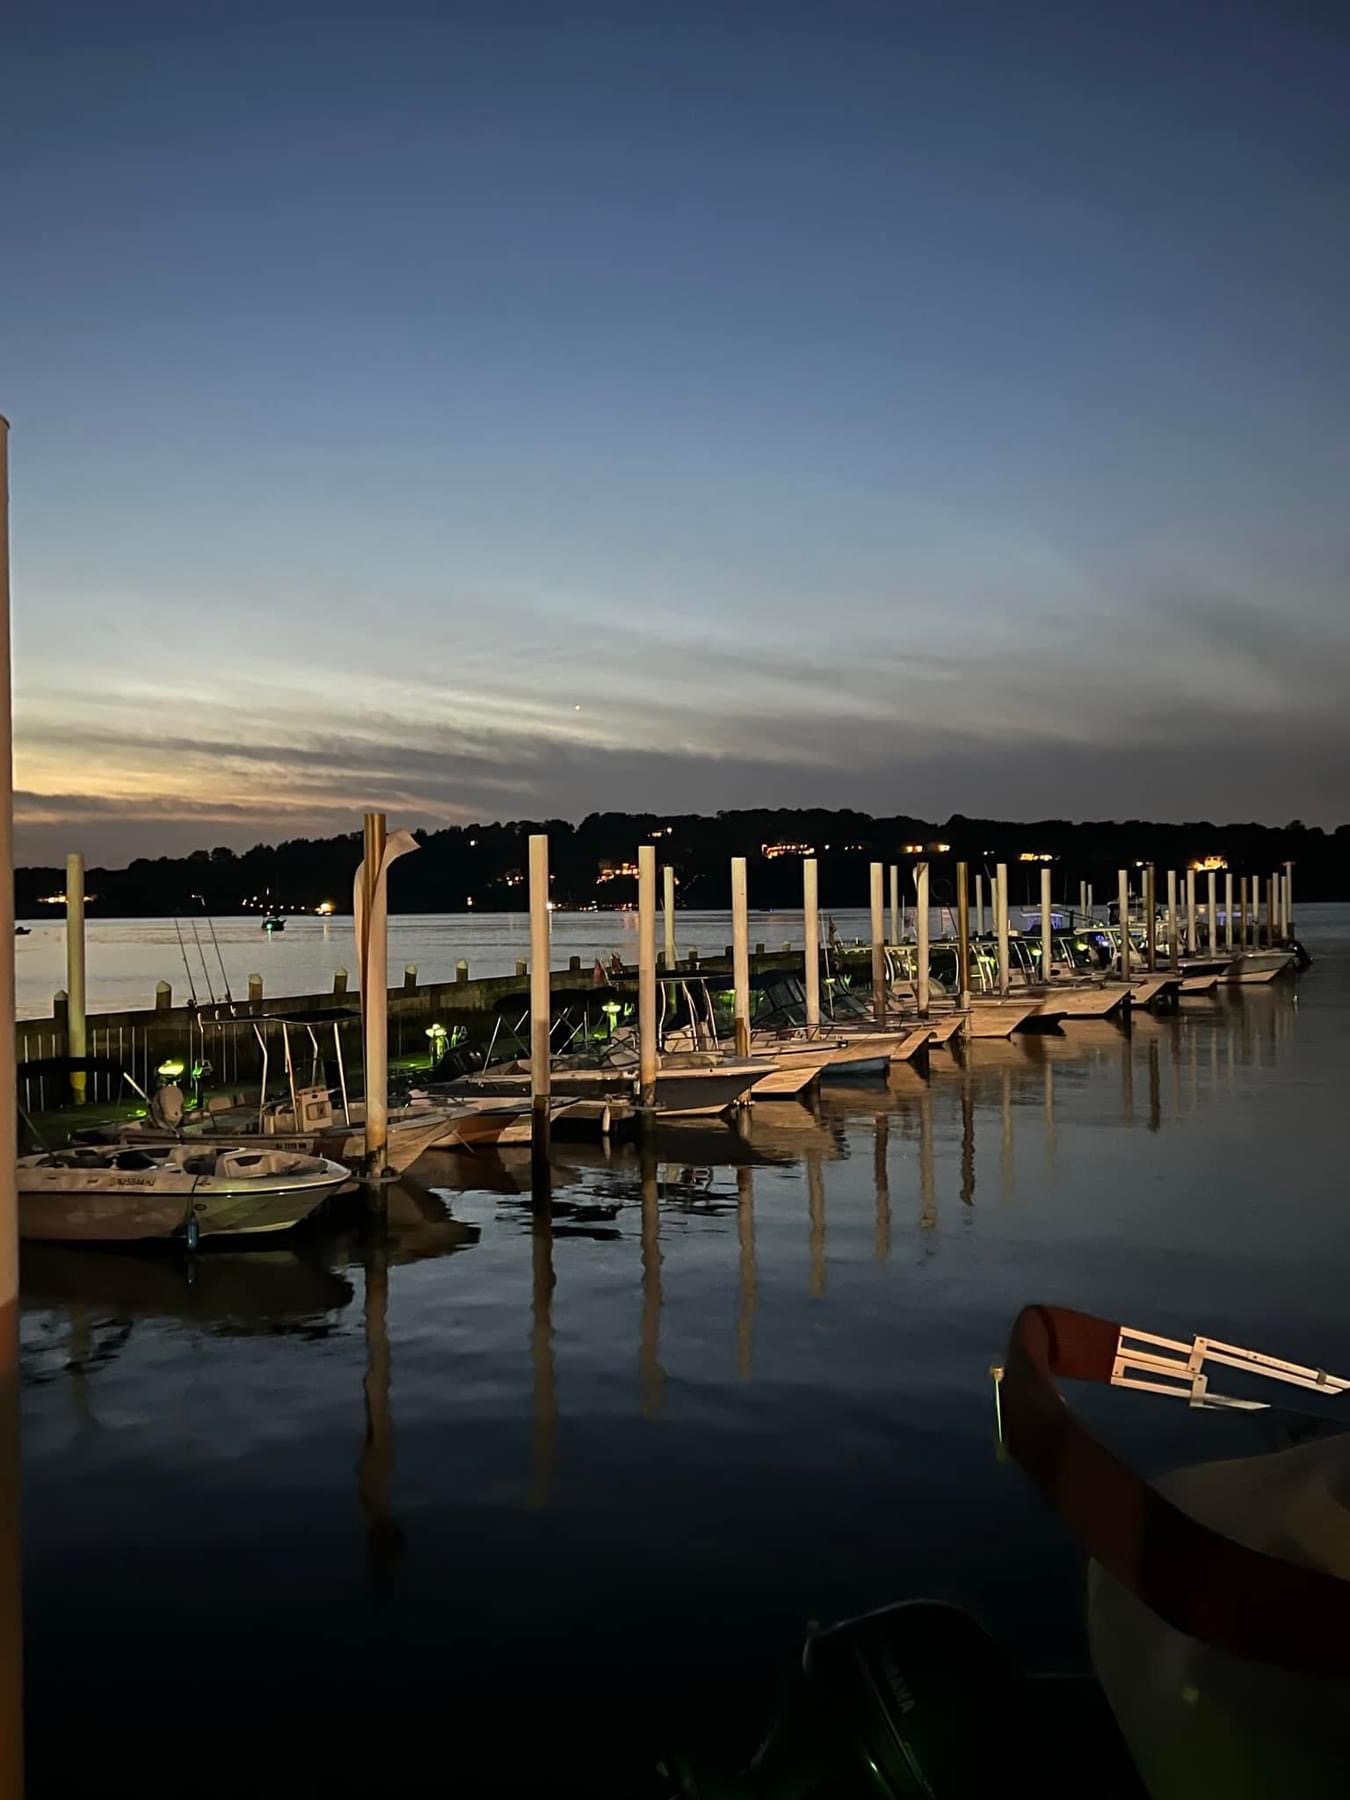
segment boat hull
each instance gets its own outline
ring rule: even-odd
[[[200,1237],[268,1234],[292,1229],[351,1180],[347,1169],[337,1170],[329,1177],[298,1182],[281,1177],[234,1187],[187,1175],[109,1186],[106,1177],[100,1186],[79,1177],[101,1175],[100,1171],[54,1169],[20,1171],[19,1228],[22,1239],[52,1242],[124,1242],[180,1238],[194,1220]]]

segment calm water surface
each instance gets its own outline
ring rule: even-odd
[[[336,969],[347,968],[356,989],[352,919],[292,917],[283,932],[268,937],[255,919],[234,916],[213,921],[183,919],[183,948],[173,919],[87,921],[87,1004],[90,1012],[152,1006],[158,981],[168,981],[178,1003],[187,1003],[191,985],[200,1001],[224,997],[225,985],[238,997],[246,993],[249,974],[260,974],[268,997],[331,992]],[[407,963],[416,964],[421,982],[454,981],[457,961],[468,960],[473,976],[507,975],[529,950],[528,914],[397,915],[389,921],[390,980],[397,984]],[[32,921],[30,935],[15,942],[18,1017],[51,1016],[53,994],[67,985],[64,921]],[[553,964],[560,969],[576,954],[589,972],[593,960],[617,952],[630,964],[637,958],[636,913],[558,913],[552,920]],[[730,912],[679,912],[677,949],[720,954],[732,939]],[[801,913],[751,912],[751,939],[771,949],[803,944]],[[868,931],[867,913],[843,908],[834,914],[840,934],[851,939]]]
[[[813,1107],[761,1107],[737,1130],[665,1130],[650,1153],[558,1145],[554,1219],[532,1227],[523,1162],[434,1154],[390,1198],[389,1229],[314,1237],[299,1249],[174,1261],[46,1249],[24,1259],[25,1511],[33,1792],[283,1792],[629,1793],[651,1747],[715,1727],[751,1740],[807,1622],[920,1593],[970,1605],[1031,1670],[1081,1670],[1080,1561],[1015,1467],[995,1458],[988,1368],[1023,1302],[1059,1301],[1181,1335],[1200,1329],[1339,1371],[1350,1370],[1343,1115],[1350,1067],[1350,908],[1301,914],[1316,966],[1296,985],[1189,1003],[1179,1015],[933,1055],[930,1072],[824,1091]],[[1148,1470],[1254,1448],[1250,1424],[1136,1396],[1099,1394],[1083,1409]]]

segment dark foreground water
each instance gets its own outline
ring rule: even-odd
[[[1187,1004],[1179,1016],[973,1048],[871,1086],[827,1089],[812,1108],[761,1108],[738,1130],[665,1131],[651,1154],[558,1146],[553,1223],[532,1227],[524,1162],[437,1155],[391,1196],[389,1230],[313,1238],[303,1248],[175,1262],[48,1249],[25,1258],[25,1511],[32,1792],[469,1793],[628,1793],[655,1748],[691,1733],[752,1740],[809,1619],[829,1620],[903,1596],[936,1594],[971,1606],[1033,1672],[1085,1669],[1080,1559],[1015,1467],[996,1459],[988,1368],[1023,1302],[1055,1300],[1187,1337],[1197,1329],[1347,1372],[1345,1110],[1350,1060],[1350,908],[1300,917],[1317,964],[1298,984]],[[1104,1394],[1089,1415],[1148,1470],[1257,1447],[1249,1424],[1138,1396]]]

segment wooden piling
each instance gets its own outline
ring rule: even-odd
[[[549,901],[549,850],[547,834],[531,834],[528,846],[530,944],[529,967],[532,1191],[536,1200],[549,1197],[550,1183],[551,1041],[551,955]]]
[[[364,954],[362,960],[361,1002],[364,1045],[364,1145],[367,1172],[375,1177],[383,1173],[387,1152],[388,1038],[387,930],[382,910],[377,921],[380,878],[387,840],[386,816],[378,811],[364,814],[362,880],[364,908]]]
[[[731,883],[733,942],[733,989],[735,1054],[744,1059],[749,1053],[749,1031],[750,1009],[748,928],[747,863],[745,857],[733,857],[731,861]]]
[[[816,858],[805,858],[803,862],[803,924],[805,992],[805,1015],[808,1028],[817,1028],[820,1023],[820,958],[818,896],[818,867]]]
[[[656,931],[656,854],[654,845],[642,845],[638,853],[639,877],[638,913],[639,942],[638,949],[639,1008],[639,1077],[640,1105],[649,1111],[655,1107],[659,1057],[657,1032]]]
[[[1185,947],[1188,955],[1196,955],[1198,948],[1198,940],[1195,869],[1188,867],[1186,874],[1186,936]]]
[[[418,984],[418,966],[414,963],[407,963],[405,967],[403,984],[405,991],[415,990]]]
[[[67,1031],[67,1054],[73,1058],[84,1058],[87,1054],[85,902],[84,861],[81,853],[70,853],[66,860],[66,889]],[[83,1106],[86,1096],[86,1071],[80,1070],[69,1075],[74,1105]]]
[[[961,1009],[968,1013],[970,1004],[970,934],[968,865],[963,861],[957,863],[957,922],[958,986]]]
[[[348,990],[349,972],[345,967],[340,966],[334,971],[333,992],[335,996],[345,996]]]
[[[172,1010],[172,985],[166,981],[160,981],[156,984],[155,995],[155,1007],[157,1011],[167,1011]]]
[[[664,960],[666,969],[673,972],[677,966],[677,954],[675,930],[675,872],[673,866],[666,864],[662,870],[663,881]]]
[[[884,1026],[887,1014],[886,997],[886,974],[883,877],[883,864],[874,861],[870,866],[870,912],[872,1003],[874,1019],[879,1026]]]
[[[1267,886],[1266,913],[1267,923],[1267,945],[1273,948],[1277,942],[1278,926],[1276,894],[1276,879],[1273,873],[1268,877]]]
[[[977,939],[985,934],[985,879],[982,872],[977,871],[975,875],[975,897],[976,917],[975,930]]]
[[[916,900],[915,907],[916,927],[917,1001],[920,1018],[928,1019],[930,1004],[930,886],[929,865],[926,860],[916,865]]]
[[[1131,949],[1129,908],[1129,883],[1127,870],[1122,869],[1118,871],[1118,914],[1120,930],[1120,973],[1123,980],[1130,979]]]
[[[1292,860],[1286,860],[1284,864],[1284,921],[1286,942],[1291,940],[1295,937],[1292,897],[1292,870],[1294,865]]]
[[[1167,876],[1167,926],[1169,961],[1174,971],[1180,968],[1180,924],[1178,900],[1178,882],[1177,871],[1169,868]]]
[[[261,1005],[264,991],[263,979],[259,973],[252,973],[247,976],[247,995],[248,1003],[252,1006]],[[343,977],[343,986],[341,991],[345,991],[345,971],[338,971]]]
[[[1211,869],[1207,874],[1208,956],[1213,957],[1217,955],[1219,946],[1217,888],[1217,872]]]
[[[892,944],[898,944],[900,940],[900,899],[899,870],[898,865],[889,865],[889,903],[890,917],[889,940]]]
[[[1149,972],[1156,972],[1157,962],[1156,899],[1156,872],[1153,864],[1149,862],[1144,871],[1144,894],[1146,965]]]
[[[15,1009],[12,813],[13,809],[8,502],[8,421],[0,415],[0,871],[0,934],[7,951],[0,963],[0,1016],[6,1023],[0,1034],[0,1133],[0,1798],[18,1800],[24,1792],[20,1527],[17,1142]]]
[[[1232,872],[1226,870],[1224,880],[1224,940],[1226,953],[1232,954],[1235,948],[1234,935],[1234,884]]]
[[[1248,889],[1247,876],[1239,877],[1238,886],[1238,949],[1245,951],[1247,947]]]
[[[1048,984],[1052,976],[1053,950],[1053,934],[1051,920],[1052,911],[1051,896],[1052,882],[1051,871],[1048,866],[1043,866],[1040,873],[1040,891],[1041,981]]]
[[[1010,954],[1007,864],[997,863],[995,875],[995,918],[997,940],[999,993],[1006,997],[1010,991]]]

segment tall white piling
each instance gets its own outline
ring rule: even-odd
[[[23,1794],[22,1626],[19,1507],[20,1503],[18,1293],[16,1074],[15,999],[13,954],[12,753],[8,507],[8,421],[0,415],[0,872],[0,936],[7,948],[0,967],[0,1093],[5,1103],[0,1106],[0,1797],[16,1800]]]
[[[999,991],[1001,995],[1007,996],[1010,991],[1010,956],[1007,864],[997,863],[994,881]]]
[[[930,1003],[930,887],[929,866],[926,860],[916,865],[916,941],[917,980],[916,985],[919,1014],[924,1019],[928,1018]]]
[[[747,874],[747,860],[743,857],[733,857],[731,861],[731,884],[733,939],[734,1028],[736,1056],[744,1058],[749,1054],[750,1036],[750,1002]]]
[[[1207,876],[1208,954],[1212,957],[1217,955],[1219,946],[1217,889],[1217,872],[1210,869]]]
[[[977,871],[974,878],[975,892],[975,905],[976,911],[975,930],[977,938],[983,937],[985,930],[986,911],[985,902],[985,878],[982,872]]]
[[[961,1010],[968,1012],[970,1004],[970,930],[968,865],[963,861],[957,863],[957,886],[958,986]]]
[[[886,967],[884,926],[883,864],[874,861],[870,866],[871,971],[874,1019],[878,1025],[884,1026],[886,1021]]]
[[[638,908],[639,1044],[639,1076],[640,1104],[649,1111],[655,1107],[659,1059],[657,1033],[656,931],[656,854],[654,845],[641,845],[638,852],[639,880]]]
[[[664,962],[667,971],[673,971],[678,964],[675,931],[675,870],[668,863],[663,869]]]
[[[387,931],[384,908],[379,905],[381,873],[387,840],[387,821],[384,813],[366,813],[363,826],[363,866],[365,940],[362,961],[361,1008],[363,1017],[365,1109],[365,1155],[368,1174],[381,1174],[387,1159],[388,1031]]]
[[[1248,878],[1244,875],[1238,879],[1238,948],[1245,951],[1247,947],[1248,917]]]
[[[530,937],[529,993],[530,999],[530,1066],[532,1113],[531,1159],[534,1190],[547,1192],[549,1172],[551,1093],[551,964],[548,837],[543,834],[532,834],[529,839],[528,858]]]
[[[1186,928],[1185,947],[1188,955],[1195,955],[1198,948],[1198,941],[1195,869],[1189,866],[1186,872]]]
[[[1286,860],[1284,864],[1284,933],[1286,940],[1292,939],[1294,935],[1292,892],[1292,874],[1293,864],[1292,860]]]
[[[67,1053],[72,1058],[84,1058],[87,1054],[85,897],[84,862],[82,854],[71,853],[66,858],[66,877]],[[86,1095],[86,1071],[71,1072],[70,1083],[74,1104],[83,1106]]]
[[[1086,926],[1090,921],[1087,895],[1088,885],[1085,879],[1080,879],[1079,888],[1079,921],[1081,926]]]
[[[1174,971],[1180,967],[1180,925],[1178,901],[1178,881],[1177,872],[1173,869],[1169,869],[1167,875],[1167,936],[1169,960]]]
[[[1052,911],[1051,894],[1052,881],[1050,867],[1043,866],[1040,873],[1040,896],[1041,980],[1048,984],[1052,977],[1053,951]]]
[[[1156,971],[1157,959],[1157,929],[1156,874],[1154,865],[1150,862],[1144,869],[1143,893],[1145,922],[1145,947],[1146,969],[1151,972]]]
[[[818,900],[818,862],[814,857],[803,859],[803,927],[806,1025],[811,1029],[820,1025],[820,956]]]
[[[893,944],[900,943],[900,896],[899,869],[897,865],[889,865],[889,904],[890,918],[889,941]]]
[[[1129,886],[1128,871],[1122,868],[1118,873],[1118,913],[1120,933],[1120,977],[1125,980],[1130,979],[1131,950],[1129,903]]]
[[[1235,948],[1234,923],[1234,882],[1232,872],[1226,870],[1224,880],[1224,942],[1226,951],[1231,954]]]

